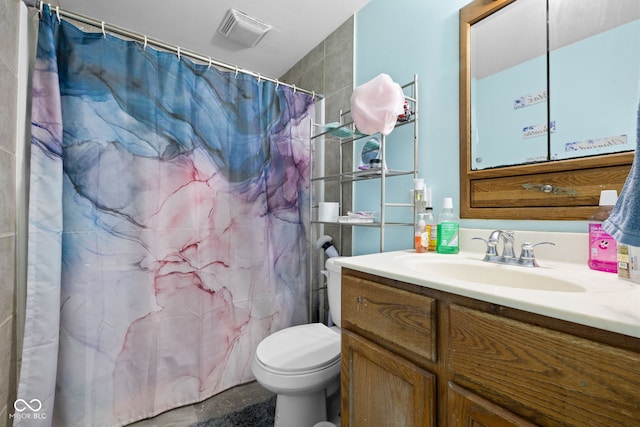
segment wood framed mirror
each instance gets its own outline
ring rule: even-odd
[[[499,120],[504,126],[516,127],[514,131],[521,132],[528,127],[518,123],[518,119],[523,116],[513,102],[518,99],[541,94],[546,112],[540,128],[529,127],[541,133],[544,155],[523,157],[523,161],[498,160],[497,164],[482,168],[477,164],[487,159],[473,152],[473,135],[477,135],[477,123],[472,123],[479,115],[473,102],[476,79],[472,77],[473,59],[472,27],[502,10],[524,0],[474,0],[460,10],[460,214],[462,218],[538,220],[586,220],[597,208],[601,190],[614,189],[620,192],[628,174],[633,160],[636,141],[636,131],[638,81],[627,90],[634,96],[635,107],[629,111],[629,101],[625,105],[625,111],[633,120],[633,129],[624,126],[604,131],[589,130],[588,136],[567,136],[559,147],[583,147],[596,141],[602,141],[601,146],[612,145],[611,139],[623,134],[626,146],[621,148],[623,152],[609,153],[600,149],[585,148],[585,157],[570,158],[563,148],[553,148],[551,137],[556,127],[565,126],[570,119],[581,118],[587,125],[589,121],[580,110],[581,100],[575,100],[577,108],[563,115],[553,109],[554,95],[559,93],[558,87],[549,82],[549,66],[546,64],[545,87],[530,91],[509,93],[510,85],[497,85],[496,97],[507,91],[506,98],[511,104],[509,115]],[[526,34],[526,25],[520,25],[517,34],[504,34],[493,40],[506,40],[519,37],[526,42],[531,37]],[[517,136],[518,141],[509,140],[506,146],[498,147],[494,151],[518,150],[524,136]],[[632,66],[640,62],[640,49],[634,47]],[[553,53],[546,49],[542,60],[549,65],[549,58]],[[640,27],[640,19],[632,18],[634,31]],[[545,14],[550,9],[546,0],[525,0],[543,2]],[[491,52],[490,61],[494,63],[499,60],[493,57],[498,49]],[[571,71],[579,81],[580,69]],[[564,118],[556,124],[552,114]],[[606,120],[603,114],[598,112],[598,120]],[[550,31],[546,27],[543,32],[547,38]],[[601,4],[604,0],[594,0]],[[592,9],[584,13],[593,13]]]

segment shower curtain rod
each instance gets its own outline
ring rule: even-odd
[[[320,99],[325,96],[305,89],[299,88],[292,84],[281,82],[277,79],[264,76],[258,73],[216,60],[204,55],[184,49],[178,46],[169,44],[125,29],[93,18],[62,9],[57,6],[53,6],[48,4],[52,13],[56,13],[59,17],[64,17],[70,19],[102,29],[104,35],[107,31],[142,43],[146,46],[156,47],[176,54],[179,58],[183,56],[200,61],[200,62],[235,72],[236,74],[241,73],[255,77],[259,80],[269,81],[276,84],[276,87],[280,85],[292,88],[294,92],[299,91],[310,95],[315,99],[316,97]],[[42,8],[46,3],[39,0],[23,0],[26,6],[42,10]]]

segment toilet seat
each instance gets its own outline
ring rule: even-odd
[[[340,362],[340,334],[334,330],[320,323],[313,323],[286,328],[266,337],[258,346],[256,352],[256,359],[265,370],[282,375],[297,375],[319,371]]]

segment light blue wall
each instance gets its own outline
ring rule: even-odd
[[[415,73],[419,76],[420,119],[419,171],[432,189],[435,213],[441,210],[443,197],[453,196],[454,210],[459,211],[459,10],[471,0],[406,0],[402,2],[387,0],[371,0],[368,4],[357,13],[355,28],[355,86],[364,83],[381,73],[388,73],[398,84],[410,81]],[[515,230],[586,232],[586,221],[517,221],[461,220],[462,227],[481,228],[495,228],[502,227]],[[378,233],[357,226],[354,232],[353,255],[379,251]],[[397,226],[385,235],[387,250],[411,247],[413,230],[400,230]],[[354,190],[354,208],[362,210],[361,204],[371,205],[371,188],[357,184]],[[398,184],[403,187],[394,188],[395,184],[391,178],[388,182],[388,194],[406,194],[411,187],[404,183]],[[388,145],[388,151],[393,150],[392,146]]]

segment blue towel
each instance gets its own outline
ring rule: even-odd
[[[632,166],[617,202],[609,218],[604,222],[603,226],[604,230],[608,233],[619,243],[635,246],[640,246],[640,161],[638,157],[640,154],[640,104],[639,102],[637,124],[636,151]]]

